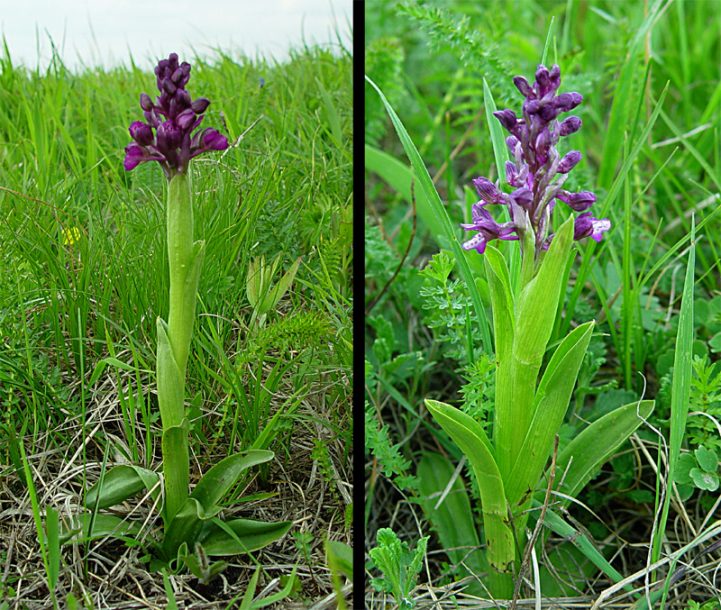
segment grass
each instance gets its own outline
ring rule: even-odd
[[[452,257],[475,198],[470,179],[480,175],[496,180],[505,154],[491,110],[518,106],[520,98],[510,80],[516,73],[531,76],[542,57],[562,67],[562,91],[581,91],[583,128],[569,144],[585,154],[569,183],[572,190],[588,189],[598,194],[597,216],[611,218],[613,230],[600,244],[580,242],[550,346],[586,320],[597,319],[600,331],[593,337],[563,432],[570,437],[583,421],[592,421],[620,404],[642,398],[657,399],[656,411],[583,494],[565,517],[590,540],[623,579],[621,586],[592,567],[583,553],[574,554],[576,581],[537,593],[544,606],[554,594],[590,604],[596,599],[629,606],[648,594],[656,607],[683,608],[717,599],[721,587],[710,570],[719,550],[699,555],[682,576],[676,563],[680,549],[708,549],[707,535],[719,517],[718,491],[678,484],[679,459],[702,446],[719,451],[719,432],[701,437],[687,411],[701,411],[718,422],[718,397],[705,398],[694,390],[693,356],[717,363],[719,351],[716,323],[700,313],[718,294],[721,175],[721,22],[710,1],[633,3],[536,0],[520,3],[498,0],[476,3],[457,0],[453,2],[368,2],[366,17],[366,73],[385,95],[384,101],[366,84],[366,253],[368,316],[366,326],[366,419],[380,431],[367,435],[366,540],[374,540],[377,529],[389,526],[410,542],[433,533],[418,506],[425,502],[416,472],[425,451],[439,451],[458,464],[461,456],[420,405],[426,397],[453,403],[485,422],[492,407],[483,325],[489,302],[481,261],[465,256],[474,280],[469,282],[465,265],[445,267],[436,255],[441,248]],[[432,537],[416,596],[417,606],[482,602],[459,594],[459,578],[437,538]],[[558,534],[537,547],[539,571],[556,570],[547,556],[564,545]],[[391,601],[369,590],[370,607]],[[516,244],[496,242],[509,260]],[[427,212],[430,205],[443,212],[450,224]],[[461,464],[455,475],[476,484]],[[409,142],[416,146],[419,156],[408,158]],[[537,594],[527,583],[522,590],[531,599]],[[396,134],[398,116],[407,132]],[[432,184],[424,185],[426,168]]]
[[[62,606],[75,597],[83,607],[104,608],[133,599],[143,608],[165,607],[170,589],[178,607],[229,608],[253,576],[264,597],[280,591],[297,564],[298,584],[280,607],[318,603],[334,593],[324,551],[325,538],[350,543],[352,299],[351,284],[352,183],[350,57],[347,51],[308,47],[294,50],[286,62],[251,60],[220,51],[210,59],[186,58],[194,66],[189,91],[213,99],[206,121],[230,136],[230,149],[195,162],[193,173],[197,239],[206,239],[207,249],[199,292],[198,315],[188,367],[188,406],[191,417],[191,482],[228,453],[261,446],[275,450],[276,460],[237,490],[245,502],[226,511],[258,518],[287,518],[310,537],[306,554],[299,552],[290,536],[264,552],[232,559],[224,575],[205,585],[189,575],[164,575],[147,572],[137,549],[106,541],[57,549],[53,545],[56,518],[64,525],[78,512],[84,486],[96,481],[107,464],[128,461],[155,469],[159,464],[159,423],[154,384],[156,315],[167,315],[167,262],[163,238],[164,180],[159,168],[146,164],[127,174],[122,168],[123,148],[128,142],[127,126],[139,117],[138,95],[155,87],[149,65],[69,72],[57,55],[46,72],[15,67],[7,46],[0,60],[0,244],[0,273],[0,387],[2,455],[0,473],[0,597],[24,608],[50,607],[53,594]],[[280,256],[283,272],[300,256],[300,267],[292,287],[261,326],[251,322],[253,312],[246,295],[246,278],[251,259]],[[151,502],[147,498],[125,512],[146,518],[152,530]]]

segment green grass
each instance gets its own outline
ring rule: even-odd
[[[350,470],[351,425],[350,386],[352,307],[351,273],[352,195],[351,59],[347,51],[306,47],[293,51],[287,61],[250,60],[219,51],[211,59],[187,58],[193,68],[189,91],[212,99],[205,121],[229,135],[230,149],[195,161],[192,170],[197,238],[208,245],[199,289],[198,314],[188,367],[187,402],[191,416],[191,482],[222,456],[260,445],[275,450],[277,460],[249,485],[257,501],[241,510],[300,521],[309,509],[297,493],[309,484],[329,489],[309,492],[323,504],[324,516],[310,527],[322,531],[327,518],[333,539],[351,541],[343,520],[349,498],[334,489]],[[0,59],[0,275],[0,367],[1,440],[0,511],[9,507],[12,498],[27,503],[30,475],[37,489],[36,521],[46,511],[49,524],[56,509],[65,524],[78,507],[85,480],[97,481],[105,452],[111,463],[125,460],[156,469],[159,464],[159,422],[155,389],[155,318],[167,314],[167,257],[164,247],[164,177],[156,164],[143,164],[128,174],[121,167],[129,123],[142,117],[137,98],[142,91],[152,94],[156,84],[149,65],[69,72],[57,56],[46,72],[15,67],[7,47]],[[261,327],[251,326],[252,310],[245,291],[250,259],[281,254],[283,270],[302,257],[295,283]],[[318,565],[307,565],[288,540],[274,550],[283,560],[263,562],[262,581],[288,575],[296,562],[301,585],[292,593],[298,601],[318,599],[333,590],[319,535],[310,556]],[[81,547],[81,559],[64,550],[55,591],[61,605],[73,586],[70,574],[84,563],[74,595],[98,603],[98,583],[88,573],[104,574],[91,557],[98,549]],[[46,545],[37,546],[37,532],[29,556],[13,561],[4,586],[26,577],[31,568],[43,577]],[[322,438],[335,478],[321,470],[311,479],[314,440]],[[165,603],[165,586],[160,574],[142,574],[147,595]],[[0,519],[1,538],[30,536],[30,531]],[[192,578],[175,576],[185,594],[193,589]],[[28,600],[49,599],[47,588],[29,593]],[[235,581],[247,583],[251,572],[237,567]],[[73,469],[73,476],[54,481],[63,468]],[[208,600],[230,601],[216,589]],[[99,553],[119,555],[105,545]]]
[[[684,403],[692,354],[718,361],[718,320],[688,314],[718,296],[721,163],[721,19],[713,2],[526,1],[367,2],[366,70],[408,132],[396,134],[397,124],[371,86],[366,84],[367,295],[375,295],[393,277],[366,323],[366,415],[385,431],[370,438],[366,511],[370,539],[377,529],[389,526],[413,539],[430,533],[414,504],[423,502],[416,474],[424,451],[443,451],[457,464],[462,456],[445,435],[434,428],[421,404],[428,397],[458,405],[484,422],[491,418],[493,389],[484,375],[487,339],[481,331],[489,304],[481,261],[467,256],[473,282],[462,266],[438,281],[441,259],[428,260],[442,248],[450,255],[464,232],[457,225],[468,220],[475,197],[470,180],[480,175],[496,180],[506,154],[492,109],[519,107],[521,98],[510,81],[516,73],[531,77],[542,57],[562,67],[562,91],[580,91],[585,100],[576,111],[584,125],[565,147],[580,150],[585,157],[569,179],[570,190],[592,189],[598,196],[595,216],[611,218],[613,228],[600,244],[580,241],[550,346],[582,322],[596,318],[599,332],[592,340],[564,433],[570,437],[583,421],[594,420],[620,404],[643,397],[657,400],[657,409],[633,441],[635,460],[624,450],[581,498],[601,519],[575,506],[571,514],[596,536],[595,544],[625,577],[699,539],[709,529],[717,493],[696,489],[687,497],[670,496],[668,469],[675,471],[678,457],[696,449],[699,440],[684,425],[686,408],[717,413],[717,396],[702,404],[694,391]],[[690,599],[703,602],[711,589],[682,580],[665,597],[666,608]],[[430,539],[428,560],[434,585],[451,582],[439,541]],[[608,581],[592,581],[597,571],[574,593],[599,593]],[[692,221],[696,219],[695,266],[687,269]],[[411,170],[421,184],[425,165],[433,185],[409,190]],[[665,490],[662,521],[653,524],[661,490]],[[517,243],[495,242],[509,261]],[[649,573],[662,581],[671,573],[662,567]],[[409,140],[421,155],[408,161]],[[618,536],[637,544],[624,548]],[[558,540],[550,539],[549,553],[558,547]],[[483,313],[478,315],[477,295],[481,297]],[[429,197],[435,186],[441,201]],[[682,353],[674,368],[674,349]],[[558,228],[566,212],[559,209]]]

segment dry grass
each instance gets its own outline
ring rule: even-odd
[[[275,606],[285,608],[330,608],[336,605],[322,543],[328,537],[351,544],[352,532],[343,526],[345,507],[352,501],[351,463],[338,438],[318,422],[328,421],[321,394],[310,394],[299,408],[286,455],[279,453],[271,468],[267,482],[263,485],[256,479],[251,482],[243,495],[263,491],[278,494],[272,498],[240,505],[224,511],[224,516],[293,521],[292,531],[279,542],[250,556],[229,557],[229,567],[206,586],[188,573],[168,578],[179,608],[206,609],[237,607],[231,600],[241,598],[257,565],[263,569],[256,596],[264,596],[281,590],[281,577],[288,576],[296,565],[300,586],[294,595]],[[117,447],[124,444],[121,428],[122,418],[115,381],[108,376],[89,402],[84,436],[78,417],[66,419],[62,430],[53,430],[38,437],[35,442],[25,438],[29,462],[41,507],[53,506],[58,512],[62,523],[67,524],[81,511],[83,469],[90,485],[99,477],[103,453],[98,439],[108,439]],[[165,608],[168,600],[161,573],[149,573],[141,559],[145,553],[142,547],[130,548],[118,540],[105,539],[85,545],[63,546],[57,593],[61,606],[70,592],[86,606],[100,609]],[[13,608],[40,610],[52,607],[27,488],[14,469],[4,469],[0,476],[0,601],[7,600]],[[157,509],[147,495],[135,504],[125,503],[114,513],[147,523],[144,534],[151,537],[160,524]],[[312,455],[315,438],[322,438],[330,457],[333,475],[330,481]],[[301,552],[292,533],[308,532],[312,537],[306,553]],[[206,465],[224,456],[196,455]],[[56,438],[73,439],[66,447],[55,447]],[[350,597],[352,587],[348,583],[343,591]],[[88,461],[83,466],[83,443]],[[149,449],[139,447],[142,456]],[[159,467],[157,456],[152,463]]]

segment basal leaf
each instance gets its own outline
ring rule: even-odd
[[[558,490],[571,497],[575,497],[604,464],[652,412],[654,407],[654,401],[647,400],[628,404],[609,413],[590,424],[569,443],[560,453],[557,460],[557,476],[563,476],[563,483]],[[560,498],[560,506],[567,506],[568,500]]]
[[[454,475],[455,467],[446,457],[436,453],[425,453],[420,461],[417,472],[420,487],[421,503],[424,513],[437,535],[451,562],[455,566],[465,565],[471,573],[480,573],[484,567],[483,557],[480,551],[480,542],[471,505],[462,476],[458,475],[440,504],[439,500]]]
[[[282,538],[289,530],[292,524],[290,521],[268,522],[245,519],[237,519],[225,522],[216,519],[206,524],[199,539],[208,556],[228,556],[246,553],[262,548]]]
[[[512,532],[507,522],[508,513],[503,482],[489,442],[481,426],[474,419],[452,406],[436,401],[427,399],[425,403],[431,414],[466,456],[473,469],[478,482],[484,520],[485,537],[488,543],[487,556],[492,567],[499,573],[506,574],[511,572],[515,555],[515,546]]]
[[[250,450],[229,456],[217,463],[204,475],[191,494],[192,498],[196,499],[202,506],[206,508],[219,503],[220,501],[235,484],[244,471],[255,465],[267,462],[273,459],[275,453],[265,450]]]
[[[118,465],[106,472],[103,478],[87,491],[84,501],[86,507],[94,510],[108,508],[124,501],[135,495],[144,489],[152,489],[159,481],[158,473],[132,465]],[[102,488],[100,485],[102,480]]]

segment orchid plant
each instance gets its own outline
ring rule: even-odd
[[[219,504],[250,467],[273,460],[274,454],[266,450],[250,450],[228,456],[209,469],[191,491],[188,442],[189,420],[184,401],[186,371],[195,316],[195,305],[205,246],[204,241],[194,241],[191,177],[189,172],[191,159],[206,152],[225,150],[228,146],[228,139],[212,127],[199,129],[210,102],[207,98],[192,99],[186,88],[192,67],[186,62],[179,63],[177,54],[173,53],[155,67],[156,81],[160,94],[154,102],[146,92],[139,97],[146,122],[134,121],[128,129],[133,142],[125,148],[124,168],[128,171],[147,161],[158,161],[168,181],[166,221],[170,285],[168,320],[157,318],[157,394],[162,427],[162,474],[136,465],[122,464],[108,470],[86,494],[84,505],[92,511],[83,515],[80,531],[85,539],[112,536],[126,539],[135,537],[141,532],[137,523],[97,511],[116,505],[146,490],[154,500],[162,502],[163,539],[152,546],[156,567],[169,566],[178,570],[184,565],[205,577],[223,567],[222,561],[208,566],[207,556],[227,556],[256,550],[284,536],[291,522],[270,523],[246,519],[221,521]]]
[[[450,405],[426,399],[428,410],[466,456],[478,482],[485,540],[482,565],[488,576],[483,585],[495,598],[511,598],[527,543],[526,525],[532,510],[547,499],[543,493],[555,480],[556,506],[566,506],[622,442],[634,432],[655,406],[651,400],[625,405],[595,421],[555,454],[554,441],[566,414],[580,368],[594,328],[594,321],[581,324],[560,341],[540,374],[563,293],[573,242],[589,237],[599,242],[612,225],[608,219],[596,219],[589,210],[597,198],[591,191],[570,192],[563,187],[569,173],[582,159],[581,152],[573,150],[561,156],[556,147],[560,139],[579,131],[582,120],[574,115],[559,121],[559,115],[571,111],[583,101],[579,93],[557,93],[561,80],[559,67],[538,66],[533,85],[520,75],[513,80],[524,99],[520,118],[510,109],[493,113],[509,134],[506,142],[514,160],[506,162],[506,180],[511,189],[507,194],[484,176],[473,181],[481,201],[472,206],[472,222],[461,226],[475,233],[462,247],[483,253],[492,309],[495,350],[495,399],[491,438],[473,417]],[[521,256],[519,283],[514,282],[503,254],[489,243],[494,240],[519,241]],[[553,211],[559,201],[580,215],[570,217],[553,231]],[[488,209],[493,206],[504,206],[508,211],[508,221],[498,223]]]

